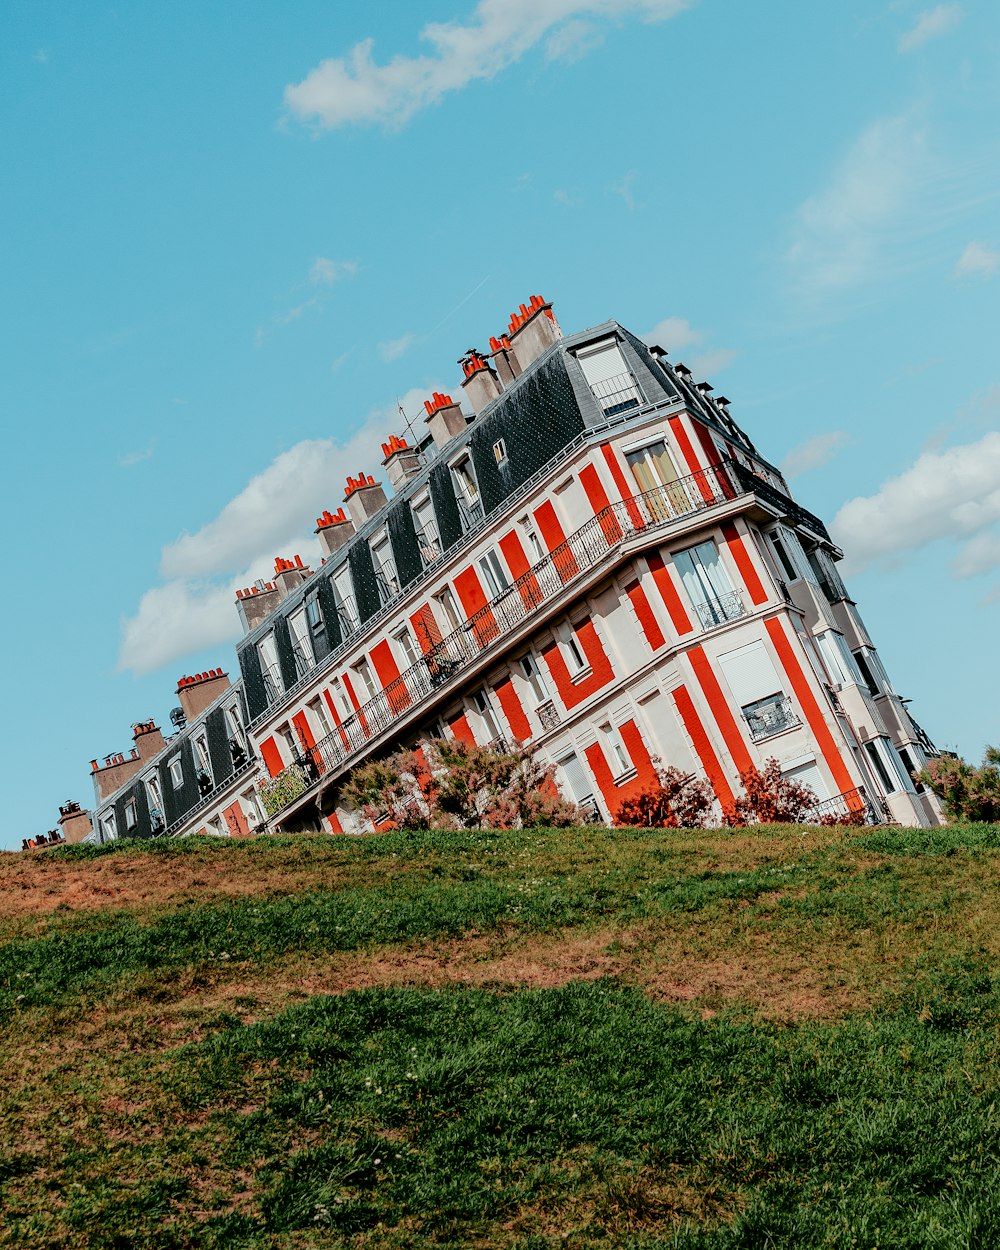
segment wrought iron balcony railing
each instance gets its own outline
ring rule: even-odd
[[[276,701],[284,692],[284,685],[277,665],[262,665],[262,677],[268,703]]]
[[[606,416],[612,417],[624,412],[641,407],[645,400],[632,373],[627,371],[591,385],[591,389]]]
[[[757,742],[800,725],[800,719],[791,701],[785,695],[775,695],[746,706],[742,710],[749,727],[752,740]]]
[[[735,591],[713,598],[703,603],[695,605],[695,612],[703,629],[708,629],[720,624],[740,618],[746,614],[746,609],[739,591]]]
[[[561,596],[590,570],[611,560],[625,541],[655,531],[683,517],[735,498],[735,492],[724,468],[719,465],[604,508],[465,623],[441,640],[414,664],[313,747],[310,753],[321,775],[340,771],[360,756],[373,741],[394,727],[402,715],[420,704],[539,611],[540,606]]]
[[[823,824],[842,823],[874,825],[885,823],[889,818],[889,814],[881,800],[874,801],[867,796],[864,788],[856,788],[817,803],[809,812],[809,822]]]
[[[480,499],[468,500],[458,496],[457,500],[463,534],[478,526],[484,519],[483,505]]]

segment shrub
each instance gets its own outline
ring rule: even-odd
[[[658,783],[621,802],[615,817],[615,825],[672,828],[682,827],[687,828],[702,827],[711,808],[712,792],[708,782],[673,766],[656,768]]]
[[[382,760],[374,761],[353,770],[341,792],[343,797],[367,819],[378,826],[408,829],[517,828],[539,824],[564,827],[580,821],[579,808],[560,797],[550,770],[537,763],[532,749],[518,744],[504,749],[467,743],[460,739],[432,739],[416,750],[399,751]]]
[[[733,805],[724,812],[725,823],[731,826],[740,826],[757,823],[801,823],[809,820],[817,804],[817,796],[810,787],[791,780],[783,775],[779,761],[773,757],[766,760],[762,771],[752,768],[741,772],[740,777],[745,792],[743,796],[735,799]]]
[[[943,755],[928,762],[926,768],[917,775],[917,779],[933,791],[941,799],[950,822],[967,821],[992,823],[1000,821],[1000,749],[991,746],[986,749],[982,765],[977,768],[957,756]]]

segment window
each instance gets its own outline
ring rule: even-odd
[[[411,667],[419,662],[420,657],[413,637],[409,629],[405,627],[393,636],[404,662],[405,667]]]
[[[335,676],[330,682],[330,687],[333,693],[334,701],[340,715],[342,719],[346,719],[352,715],[354,711],[353,706],[340,679]]]
[[[363,690],[369,699],[374,698],[378,692],[378,688],[375,683],[370,664],[364,657],[353,666],[353,671],[357,676]]]
[[[767,534],[779,566],[788,580],[793,582],[804,578],[814,584],[818,584],[817,575],[794,533],[779,526]]]
[[[535,656],[530,653],[520,659],[521,670],[531,690],[535,705],[545,702],[549,699],[549,694],[543,677]]]
[[[633,375],[626,363],[617,340],[611,338],[577,351],[577,358],[589,386],[602,410],[606,416],[612,416],[641,406],[645,401]]]
[[[313,665],[315,661],[307,618],[306,609],[303,608],[289,616],[289,626],[297,674],[299,678],[303,677]]]
[[[505,440],[501,438],[496,441],[493,445],[493,454],[496,464],[499,466],[507,462],[507,452]]]
[[[852,653],[863,680],[869,691],[874,696],[879,696],[882,692],[871,667],[868,663],[867,658],[863,649],[858,649]]]
[[[148,803],[152,815],[153,813],[160,814],[162,807],[162,801],[159,780],[155,775],[150,775],[145,781]]]
[[[830,674],[832,683],[843,685],[858,684],[863,680],[856,660],[850,651],[842,634],[835,630],[828,630],[816,636],[816,642],[825,666]]]
[[[463,623],[462,617],[459,613],[450,587],[445,586],[434,598],[448,627],[449,632],[459,629]]]
[[[478,562],[492,599],[499,597],[509,587],[510,583],[503,564],[495,550],[490,549],[480,558]]]
[[[100,824],[102,842],[108,840],[114,840],[117,836],[117,829],[114,811],[112,810],[101,817]]]
[[[673,561],[681,577],[683,586],[703,628],[709,628],[726,621],[737,619],[745,613],[740,595],[735,591],[720,558],[714,542],[708,541],[674,554]]]
[[[282,725],[277,727],[276,734],[281,740],[285,748],[285,751],[289,759],[294,760],[299,753],[299,745],[291,730],[290,726],[287,722]]]
[[[557,766],[562,776],[563,784],[561,788],[568,794],[571,799],[581,804],[588,800],[593,801],[593,787],[588,778],[579,758],[575,752],[571,752],[557,761]]]
[[[526,516],[521,519],[519,523],[525,535],[528,549],[528,555],[533,565],[545,558],[546,552],[542,545],[537,532],[533,518]]]
[[[277,700],[284,691],[284,686],[281,676],[275,639],[273,633],[269,633],[256,645],[267,699],[269,703]]]
[[[308,704],[308,710],[317,728],[319,738],[325,738],[333,732],[322,698],[317,698]]]
[[[719,666],[749,728],[752,740],[758,741],[798,725],[800,720],[786,694],[762,639],[751,643],[719,656]]]
[[[656,519],[661,520],[690,511],[693,503],[679,477],[673,458],[664,441],[660,440],[638,449],[626,452],[626,458],[641,492],[646,498],[646,503]]]
[[[752,741],[757,742],[798,726],[800,721],[790,700],[782,693],[778,692],[761,698],[741,707],[742,714],[748,724]]]
[[[482,721],[488,741],[493,742],[503,737],[502,732],[493,707],[489,692],[484,688],[473,694],[472,701]]]
[[[384,606],[400,592],[389,536],[384,533],[371,541],[370,547],[372,552],[380,602]]]
[[[441,557],[441,543],[432,503],[428,495],[412,505],[414,523],[421,559],[425,568]]]
[[[169,773],[172,784],[175,789],[180,787],[183,783],[183,771],[181,759],[178,755],[172,759],[169,764]]]
[[[305,605],[306,623],[311,633],[317,633],[321,631],[323,626],[322,615],[319,600],[317,595],[312,595],[306,601]]]
[[[574,680],[590,671],[590,666],[586,658],[577,636],[576,628],[571,626],[567,622],[556,627],[554,631],[570,675]]]
[[[865,750],[886,795],[901,789],[898,781],[893,779],[891,767],[889,761],[885,756],[886,745],[879,739],[875,739],[864,744]]]
[[[924,793],[925,787],[915,776],[920,770],[919,766],[914,763],[914,759],[916,754],[915,748],[905,748],[901,747],[899,750],[899,755],[907,775],[913,783],[916,793],[920,794]]]
[[[605,756],[610,762],[613,775],[616,779],[636,770],[621,738],[620,731],[608,722],[600,726],[600,732],[602,736]]]
[[[353,586],[349,566],[345,564],[332,575],[330,582],[341,632],[342,638],[348,638],[358,627],[358,616],[353,595]]]
[[[199,768],[207,771],[210,766],[210,760],[206,738],[201,734],[194,739],[194,744],[197,763]]]
[[[455,464],[451,468],[463,531],[467,531],[475,526],[484,516],[476,477],[470,458],[466,457]]]
[[[128,800],[124,808],[126,831],[132,831],[137,825],[137,807],[136,800],[133,798]]]
[[[772,531],[768,536],[780,568],[789,581],[798,580],[799,575],[792,562],[779,531]]]

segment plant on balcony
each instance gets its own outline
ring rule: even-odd
[[[929,761],[925,769],[916,775],[916,779],[934,792],[942,801],[946,814],[950,821],[1000,822],[1000,748],[989,746],[986,750],[982,765],[977,767],[956,756],[943,755]]]
[[[377,827],[411,829],[516,828],[541,824],[564,827],[580,821],[578,806],[560,798],[550,770],[536,763],[532,749],[518,745],[502,749],[471,744],[459,739],[432,739],[417,750],[402,751],[354,769],[340,794]]]
[[[724,811],[725,824],[732,826],[743,826],[753,824],[802,823],[809,821],[818,801],[815,792],[809,787],[783,776],[779,761],[772,757],[765,761],[763,770],[752,768],[741,772],[740,777],[745,793]]]
[[[702,828],[711,809],[712,791],[708,782],[673,766],[656,766],[657,785],[648,787],[619,804],[614,823],[619,826],[640,826],[664,828]]]
[[[274,777],[263,779],[257,784],[261,799],[268,816],[273,816],[305,791],[307,787],[306,779],[301,769],[297,765],[293,764],[288,766]]]

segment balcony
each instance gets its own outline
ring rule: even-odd
[[[284,684],[281,678],[280,671],[277,665],[262,665],[261,671],[267,699],[269,704],[276,701],[284,692]]]
[[[463,534],[475,529],[484,519],[483,505],[480,499],[470,500],[463,498],[459,495],[457,500],[461,524]]]
[[[740,591],[734,591],[693,606],[694,610],[703,629],[710,629],[720,624],[738,619],[747,614]]]
[[[878,825],[886,822],[890,819],[888,810],[880,799],[875,802],[868,798],[863,788],[858,788],[819,802],[810,810],[808,818],[810,823],[827,824],[853,824]]]
[[[785,695],[777,694],[758,701],[741,709],[749,727],[751,737],[754,742],[759,742],[798,726],[801,721],[791,701]]]
[[[446,637],[312,749],[325,777],[337,774],[357,761],[380,737],[393,731],[404,714],[419,709],[463,671],[493,649],[539,611],[541,607],[557,599],[599,566],[613,563],[625,542],[656,532],[682,518],[736,498],[724,470],[706,470],[604,508],[475,615]],[[287,804],[274,808],[277,816]]]
[[[630,410],[638,408],[646,402],[631,372],[627,371],[607,379],[591,384],[591,389],[606,417],[613,417]]]

